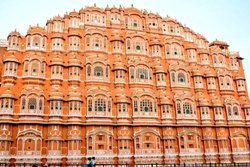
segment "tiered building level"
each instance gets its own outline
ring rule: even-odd
[[[46,28],[35,26],[29,28],[25,37],[15,31],[11,32],[8,37],[8,49],[1,56],[3,65],[1,70],[0,105],[0,162],[83,163],[86,157],[95,156],[98,163],[117,163],[121,164],[140,163],[206,163],[249,162],[250,116],[250,107],[242,62],[238,52],[231,52],[227,43],[217,40],[209,44],[205,38],[173,19],[168,17],[164,18],[154,13],[139,10],[133,7],[127,8],[100,8],[93,6],[82,9],[78,12],[74,11],[61,17],[57,16],[47,21]]]

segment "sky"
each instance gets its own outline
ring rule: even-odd
[[[250,90],[250,0],[0,0],[0,39],[6,39],[10,31],[17,30],[23,35],[25,35],[30,25],[34,26],[38,24],[42,27],[46,25],[46,21],[54,16],[58,15],[62,16],[67,12],[78,10],[87,6],[92,6],[95,2],[98,7],[106,7],[107,3],[111,8],[114,4],[117,8],[119,5],[129,7],[133,4],[133,6],[139,9],[145,9],[154,13],[158,12],[162,17],[169,16],[176,19],[196,32],[201,34],[207,38],[209,42],[211,42],[216,39],[226,41],[230,46],[229,50],[239,51],[242,58],[244,58],[243,64],[248,85],[248,89]]]

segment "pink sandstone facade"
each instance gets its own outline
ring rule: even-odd
[[[1,50],[0,125],[0,162],[7,162],[80,163],[84,162],[86,157],[95,156],[100,164],[110,164],[183,163],[216,163],[249,162],[250,116],[250,107],[242,61],[239,53],[230,51],[228,43],[216,40],[210,44],[202,35],[196,33],[176,20],[168,17],[164,18],[156,14],[139,10],[133,7],[127,8],[100,8],[93,6],[82,9],[78,12],[74,11],[61,17],[57,16],[47,21],[46,28],[35,26],[29,28],[25,37],[15,31],[9,33],[7,50]]]

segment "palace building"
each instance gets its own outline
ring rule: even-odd
[[[95,5],[80,10],[67,13],[62,17],[56,16],[48,20],[45,28],[38,26],[31,26],[23,36],[18,31],[12,31],[7,38],[8,42],[7,47],[0,50],[1,69],[0,106],[0,162],[7,163],[24,163],[22,162],[77,164],[83,163],[87,157],[95,156],[98,164],[148,164],[156,163],[160,164],[183,163],[216,163],[249,162],[250,154],[249,150],[250,130],[250,106],[243,67],[242,60],[238,52],[229,50],[229,45],[225,42],[217,40],[209,43],[207,39],[174,19],[131,7],[112,7],[100,8]]]

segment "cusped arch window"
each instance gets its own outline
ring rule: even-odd
[[[152,112],[153,110],[153,102],[147,99],[145,99],[140,102],[140,107],[141,111],[148,112]]]
[[[30,98],[29,100],[28,107],[30,111],[32,111],[36,110],[36,99],[34,98]]]
[[[104,99],[98,98],[97,100],[96,98],[95,105],[95,111],[103,112],[104,111],[105,113],[106,109],[106,101]]]
[[[233,109],[233,113],[236,117],[237,116],[239,115],[239,111],[237,106],[234,106]]]
[[[88,66],[87,69],[87,76],[91,76],[91,66]]]
[[[186,82],[186,78],[184,73],[180,72],[179,74],[178,72],[178,81],[182,83]]]
[[[94,68],[94,75],[97,76],[103,76],[103,68],[99,66],[98,66]]]

